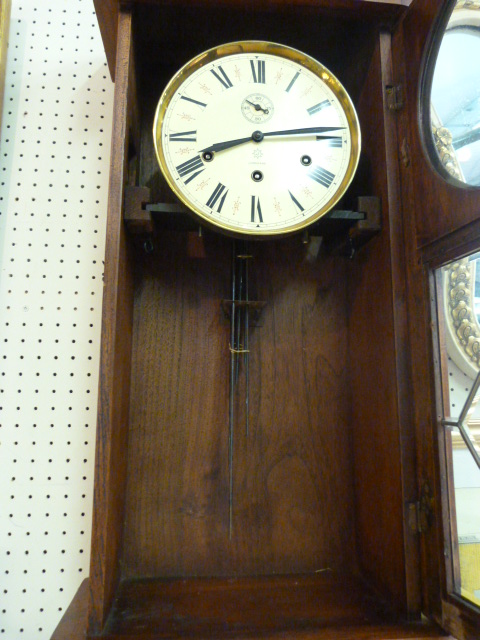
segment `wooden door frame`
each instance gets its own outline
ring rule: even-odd
[[[393,34],[392,45],[395,83],[401,87],[403,107],[398,114],[397,128],[400,154],[400,173],[405,235],[405,251],[407,266],[407,292],[417,465],[417,480],[419,491],[426,485],[432,487],[434,506],[433,526],[420,534],[423,612],[457,637],[463,639],[477,638],[480,625],[480,611],[454,594],[454,573],[444,558],[451,546],[449,515],[448,463],[445,430],[442,422],[441,351],[439,347],[434,280],[434,269],[450,259],[461,256],[480,245],[480,193],[478,189],[463,188],[454,180],[446,180],[434,166],[428,155],[428,136],[422,137],[429,117],[422,105],[423,94],[429,87],[428,68],[432,69],[439,47],[438,33],[442,33],[450,15],[451,5],[447,0],[439,6],[437,0],[415,0]]]

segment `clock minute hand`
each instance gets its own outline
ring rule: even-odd
[[[204,149],[200,150],[200,153],[213,153],[231,148],[253,140],[258,143],[262,141],[264,137],[283,136],[293,135],[320,134],[332,131],[337,131],[346,128],[341,126],[323,126],[319,127],[313,127],[283,130],[264,133],[258,130],[253,132],[251,136],[216,143]]]
[[[311,127],[294,129],[284,130],[263,133],[263,137],[278,136],[298,135],[315,134],[320,134],[340,130],[346,128],[342,126],[323,126],[321,127]]]

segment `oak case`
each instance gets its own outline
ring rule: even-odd
[[[419,535],[411,516],[424,480],[429,479],[441,510],[441,489],[436,455],[426,270],[436,239],[467,222],[445,218],[435,228],[431,209],[420,206],[425,188],[432,189],[432,200],[449,192],[424,158],[416,123],[418,77],[425,40],[437,15],[437,3],[430,0],[378,2],[362,0],[274,2],[130,2],[125,5],[112,1],[95,3],[115,88],[115,98],[108,216],[91,573],[73,605],[81,608],[88,600],[88,622],[67,615],[54,638],[73,637],[73,631],[106,638],[209,637],[278,637],[348,638],[441,637],[435,625],[417,623],[421,611],[442,624],[443,575],[440,563],[441,529]],[[251,434],[238,434],[235,457],[235,522],[232,540],[228,536],[227,428],[228,420],[228,326],[220,307],[229,290],[230,239],[206,231],[200,251],[192,251],[189,231],[167,230],[154,221],[155,251],[148,255],[123,220],[125,188],[131,186],[148,187],[151,202],[175,202],[157,166],[151,135],[155,107],[166,82],[188,59],[212,46],[241,39],[277,41],[306,52],[330,68],[351,95],[362,127],[362,161],[344,203],[366,194],[380,197],[382,230],[350,260],[325,250],[314,263],[305,260],[305,249],[298,236],[254,245],[256,294],[268,303],[251,339]],[[405,108],[391,102],[391,89],[401,82],[405,89]],[[408,161],[402,161],[401,149],[410,148]]]

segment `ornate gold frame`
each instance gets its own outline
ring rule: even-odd
[[[447,349],[449,354],[463,372],[474,378],[480,368],[480,326],[476,317],[473,304],[473,284],[474,278],[472,261],[467,256],[444,267],[445,299],[445,312],[447,334],[450,338],[450,348]],[[480,420],[469,419],[468,427],[476,442],[480,445]],[[453,448],[465,448],[465,444],[460,434],[455,432],[451,434]]]
[[[443,126],[432,104],[431,107],[431,125],[434,144],[439,158],[442,164],[449,174],[460,181],[465,182],[464,176],[457,158],[457,156],[452,144],[452,135],[448,128]]]
[[[454,9],[454,11],[463,10],[480,10],[480,0],[458,0],[456,5]]]
[[[467,256],[446,267],[446,299],[448,306],[448,319],[452,327],[458,343],[467,359],[478,369],[480,368],[480,327],[473,309],[472,296],[472,265]]]

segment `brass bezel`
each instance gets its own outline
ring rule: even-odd
[[[161,96],[155,113],[153,129],[154,145],[159,166],[169,186],[182,203],[205,223],[230,235],[241,237],[262,237],[283,236],[295,233],[314,223],[334,207],[345,193],[353,178],[359,161],[361,145],[361,136],[358,118],[351,99],[340,81],[323,65],[312,57],[293,48],[276,43],[261,41],[237,41],[214,47],[198,55],[183,66],[168,83]],[[191,202],[178,187],[167,166],[161,142],[163,118],[173,96],[186,79],[202,66],[219,59],[242,53],[260,53],[283,57],[304,67],[319,77],[335,95],[343,109],[348,123],[351,139],[351,150],[347,170],[342,181],[328,202],[318,211],[300,222],[281,229],[268,230],[246,229],[224,224],[208,217]]]

